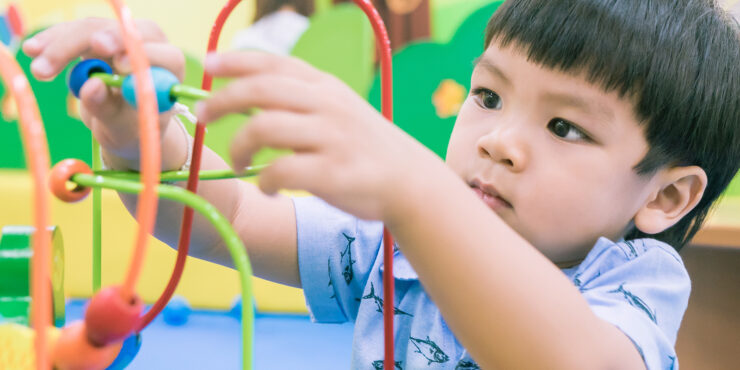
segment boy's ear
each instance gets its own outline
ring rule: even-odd
[[[634,218],[635,227],[647,234],[657,234],[667,229],[675,224],[695,207],[701,199],[707,185],[707,177],[705,171],[697,166],[687,166],[685,167],[675,167],[661,170],[659,174],[659,180],[656,184],[656,188],[643,206],[639,209]]]

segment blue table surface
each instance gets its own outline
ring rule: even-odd
[[[189,315],[187,323],[181,326],[173,326],[166,323],[160,314],[142,333],[142,346],[137,356],[127,369],[241,369],[241,330],[240,321],[223,311],[195,310]],[[349,324],[313,324],[307,315],[259,313],[255,316],[254,359],[255,369],[320,369],[325,370],[350,368],[353,326]],[[82,318],[87,300],[68,300],[66,307],[66,319],[68,323]]]

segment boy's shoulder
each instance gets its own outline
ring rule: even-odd
[[[613,241],[606,238],[600,238],[580,265],[564,271],[577,287],[595,314],[601,319],[616,326],[631,339],[643,358],[648,369],[674,369],[676,356],[674,347],[679,327],[688,303],[691,285],[688,275],[680,256],[671,246],[658,240],[649,238]]]
[[[601,237],[594,246],[584,262],[590,258],[596,259],[602,254],[606,253],[612,258],[620,259],[627,261],[644,256],[649,256],[659,258],[665,258],[670,257],[683,266],[683,262],[680,256],[672,246],[662,241],[651,238],[644,238],[624,240],[624,239],[614,242],[605,237]]]
[[[663,280],[668,280],[690,284],[687,272],[680,256],[674,248],[664,242],[650,238],[613,241],[601,236],[582,263],[574,267],[563,270],[581,290],[587,289],[590,283],[608,284],[634,282],[642,280],[656,282]]]

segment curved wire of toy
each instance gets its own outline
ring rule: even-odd
[[[157,185],[157,194],[162,198],[180,202],[202,214],[215,228],[221,236],[232,257],[235,267],[239,273],[241,292],[243,298],[242,311],[242,354],[243,368],[252,368],[253,350],[254,308],[252,304],[252,272],[250,262],[243,243],[232,227],[229,221],[211,204],[201,197],[184,189],[175,186],[165,185]],[[92,175],[79,173],[72,176],[71,181],[85,187],[110,189],[122,192],[136,194],[141,193],[143,186],[139,181],[130,181],[138,179],[130,173],[116,179],[115,174],[111,176]],[[162,175],[163,177],[173,179],[184,179],[185,171]],[[224,171],[212,171],[216,177],[230,176]],[[259,171],[254,169],[252,173]],[[230,177],[234,177],[232,171]]]
[[[392,121],[390,46],[385,27],[376,10],[367,0],[355,0],[355,2],[368,16],[375,32],[379,51],[381,55],[381,68],[382,110],[385,117]],[[139,331],[150,322],[163,307],[169,299],[179,281],[188,251],[193,210],[187,206],[184,212],[177,261],[167,288],[155,305],[142,319],[137,329]],[[384,302],[386,312],[393,312],[393,281],[392,272],[393,240],[388,230],[384,228],[384,260],[386,266],[384,280],[384,297],[391,297]],[[188,187],[194,194],[197,190],[198,175],[205,125],[198,123],[196,133],[190,174],[188,180]],[[145,242],[141,243],[141,237],[137,237],[137,245],[123,291],[125,296],[132,294],[133,288],[125,289],[134,283],[140,271]],[[212,30],[208,48],[210,53],[216,49],[219,35],[224,22],[239,0],[230,0],[221,12]],[[387,369],[393,367],[393,317],[387,313],[384,317],[386,358],[392,360],[384,362]],[[118,5],[117,13],[125,37],[128,19],[129,31],[136,31],[131,27],[128,11],[122,5],[120,0],[110,0]],[[140,205],[154,189],[148,189],[149,179],[146,162],[142,162],[143,191],[140,195]],[[147,143],[151,142],[151,132],[141,128],[142,138],[142,161],[152,158],[146,154]],[[134,75],[138,86],[151,86],[149,75],[145,73],[143,77],[136,73],[137,62],[132,57],[132,65],[135,71]],[[212,76],[204,73],[203,90],[211,90]],[[145,114],[143,110],[139,110],[140,122],[155,115]],[[129,54],[136,45],[131,40],[125,45]],[[154,202],[154,211],[148,215],[152,218],[147,237],[151,232],[153,225],[153,214],[157,210]],[[145,103],[147,94],[137,90],[137,95],[141,95],[141,101]],[[146,225],[147,219],[139,220],[140,232]],[[137,63],[148,71],[146,59]],[[136,219],[145,214],[139,206]],[[159,158],[158,146],[155,156]],[[157,168],[160,162],[156,160]],[[146,91],[153,95],[153,91]]]
[[[175,265],[169,281],[164,291],[151,308],[143,317],[136,330],[138,332],[148,325],[165,306],[174,292],[181,278],[187,258],[191,236],[191,231],[193,219],[193,210],[189,207],[185,207],[182,220]],[[200,170],[205,131],[205,124],[197,121],[191,160],[190,172],[186,188],[193,193],[197,194],[198,180],[198,174]],[[207,53],[216,51],[222,28],[228,17],[241,0],[229,0],[219,13],[210,32]],[[212,76],[204,71],[201,89],[207,92],[212,89]]]
[[[213,180],[252,177],[258,175],[261,171],[270,165],[259,165],[254,166],[246,167],[243,172],[237,175],[233,170],[224,169],[222,170],[203,170],[199,172],[199,180]],[[122,179],[134,181],[138,181],[140,177],[138,173],[124,171],[102,170],[93,172],[94,174],[116,179]],[[188,179],[190,171],[169,171],[161,173],[160,178],[162,182],[179,181],[183,181]]]
[[[47,142],[44,127],[41,121],[38,106],[27,79],[17,62],[3,44],[0,48],[0,74],[8,86],[8,90],[15,98],[19,113],[19,122],[26,158],[33,179],[34,189],[34,222],[35,230],[33,239],[32,276],[32,306],[33,327],[35,331],[34,346],[37,354],[45,354],[47,350],[47,328],[51,326],[51,311],[49,275],[50,263],[50,240],[51,236],[48,229],[50,222],[49,204],[50,200],[46,187],[50,162]],[[49,359],[44,355],[36,357],[36,369],[49,369]]]
[[[354,0],[355,4],[365,13],[374,31],[381,64],[381,110],[386,119],[393,122],[392,73],[392,63],[390,41],[384,24],[376,8],[367,0]],[[394,364],[393,311],[394,296],[393,259],[393,237],[385,227],[383,236],[384,246],[384,344],[385,359],[384,366],[387,370],[393,370]],[[192,210],[186,207],[184,211],[176,264],[169,283],[162,295],[146,315],[142,327],[152,320],[168,301],[181,277],[188,251],[192,224]],[[197,122],[192,156],[191,173],[188,180],[187,188],[194,193],[197,191],[198,176],[205,131],[205,124]],[[211,31],[208,46],[208,53],[216,50],[223,25],[228,17],[241,0],[229,0],[219,14]],[[204,71],[202,90],[210,91],[212,84],[212,76]]]
[[[155,220],[157,207],[157,200],[156,187],[159,182],[161,156],[159,144],[160,138],[156,97],[152,78],[149,72],[150,65],[143,49],[140,36],[132,20],[130,11],[121,0],[109,0],[118,20],[126,51],[130,59],[135,81],[138,106],[139,131],[140,135],[141,167],[143,190],[139,196],[136,215],[138,227],[136,238],[136,245],[121,293],[124,299],[128,300],[133,296],[137,280],[140,274],[149,236],[152,232]]]
[[[375,7],[367,0],[353,0],[367,16],[374,30],[377,48],[380,55],[381,75],[381,112],[386,119],[393,123],[392,69],[391,46],[387,31],[383,22]],[[384,227],[383,234],[384,255],[383,290],[384,344],[384,370],[395,370],[393,315],[394,309],[393,305],[395,299],[393,269],[393,238],[388,229]]]

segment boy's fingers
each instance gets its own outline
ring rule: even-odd
[[[58,39],[65,43],[79,41],[84,34],[83,30],[90,30],[97,29],[95,25],[105,21],[99,18],[89,18],[91,19],[80,20],[72,22],[54,25],[38,33],[24,41],[22,47],[24,52],[31,57],[35,57],[54,41]],[[60,35],[64,36],[69,35],[77,35],[78,39],[71,39],[59,38]]]
[[[317,189],[323,179],[316,174],[322,173],[323,167],[321,162],[321,158],[318,154],[310,153],[300,153],[282,157],[276,160],[266,168],[261,171],[259,181],[259,186],[262,191],[267,194],[274,194],[281,189],[299,189],[311,191],[313,189]]]
[[[256,115],[237,134],[231,144],[230,151],[233,167],[237,169],[241,169],[249,165],[254,154],[263,147],[268,147],[276,149],[289,149],[295,151],[309,151],[317,147],[321,139],[320,134],[315,128],[308,116],[284,111],[263,111]]]
[[[185,73],[185,57],[181,50],[172,44],[161,42],[150,43],[143,44],[144,51],[151,66],[158,66],[167,69],[177,77],[179,81],[183,81]],[[131,65],[130,58],[125,54],[118,54],[113,58],[112,67],[118,74],[127,75],[133,72]]]
[[[95,78],[90,78],[83,86],[80,91],[80,99],[81,103],[87,112],[93,116],[105,121],[111,118],[121,119],[122,110],[123,104],[127,104],[120,95],[114,96],[113,92],[99,79]],[[137,118],[131,117],[135,120]]]
[[[84,54],[91,54],[102,57],[108,57],[123,50],[122,38],[118,34],[117,24],[113,20],[92,18],[55,26],[38,34],[28,41],[24,49],[32,53],[35,58],[31,65],[31,72],[39,79],[51,79],[63,70],[67,64]],[[142,41],[160,42],[165,40],[164,36],[153,23],[144,21],[137,22]]]
[[[30,57],[35,57],[41,52],[43,48],[46,44],[46,41],[37,34],[37,35],[24,41],[21,46],[24,53]]]
[[[243,77],[258,74],[272,74],[283,75],[301,79],[309,82],[316,81],[327,75],[318,70],[304,61],[293,57],[287,57],[261,52],[252,51],[250,52],[240,51],[242,52],[231,52],[220,54],[212,53],[206,56],[205,67],[206,72],[219,77]]]
[[[239,79],[212,94],[210,98],[196,106],[196,111],[199,121],[207,123],[215,120],[224,115],[231,113],[243,113],[254,107],[270,110],[284,110],[302,113],[313,111],[318,101],[317,92],[309,84],[286,76],[270,75],[262,75],[254,77]]]

